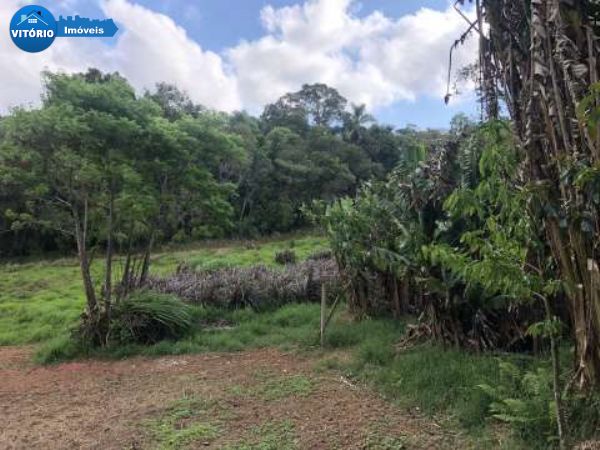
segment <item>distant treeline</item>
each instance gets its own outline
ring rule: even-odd
[[[154,242],[182,241],[233,236],[251,237],[276,232],[285,232],[307,225],[300,207],[317,199],[329,201],[342,196],[353,196],[362,182],[383,178],[402,161],[417,161],[446,135],[435,130],[419,131],[411,127],[399,130],[376,123],[363,106],[350,105],[336,90],[321,84],[305,85],[299,92],[288,94],[266,107],[259,119],[241,111],[230,114],[213,111],[192,102],[188,95],[170,84],[158,84],[155,90],[139,96],[123,76],[93,70],[77,75],[43,73],[44,91],[40,108],[18,108],[0,120],[0,256],[14,256],[53,251],[73,251],[77,231],[72,225],[74,217],[88,228],[86,239],[93,245],[105,245],[106,223],[110,223],[119,246],[135,245],[136,236],[146,236],[151,228]],[[106,221],[107,213],[122,222]],[[457,128],[465,118],[458,117],[454,123]]]

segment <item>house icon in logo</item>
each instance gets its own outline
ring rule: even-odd
[[[39,24],[40,22],[47,26],[48,26],[48,23],[44,21],[41,17],[42,14],[41,11],[36,11],[38,12],[33,12],[28,15],[25,14],[21,15],[21,20],[17,23],[17,27],[25,23],[26,24]]]

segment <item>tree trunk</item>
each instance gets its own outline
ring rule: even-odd
[[[105,273],[104,296],[105,312],[109,318],[110,314],[112,295],[112,273],[113,251],[113,211],[114,201],[112,191],[111,193],[108,207],[107,226],[107,239],[106,250]]]
[[[405,314],[409,313],[410,303],[410,298],[411,292],[410,288],[411,278],[412,277],[406,276],[402,284],[401,301],[401,307],[404,315]]]
[[[89,259],[87,252],[86,236],[87,234],[87,202],[85,208],[83,224],[82,223],[78,212],[74,207],[72,212],[75,223],[75,233],[78,252],[78,257],[87,304],[88,313],[92,316],[98,312],[98,307],[90,270]]]
[[[551,347],[551,354],[553,370],[553,391],[555,403],[555,411],[557,419],[557,429],[559,440],[559,446],[560,450],[566,450],[568,445],[567,440],[567,431],[565,414],[564,410],[560,380],[560,359],[558,346],[554,329],[550,331],[549,336]],[[540,296],[543,302],[546,316],[548,323],[559,320],[553,315],[549,301],[546,297]]]
[[[592,194],[573,183],[578,171],[585,167],[592,167],[600,161],[600,136],[592,137],[593,122],[589,128],[581,116],[581,103],[590,93],[590,84],[598,81],[598,41],[595,25],[589,22],[586,2],[554,0],[482,0],[485,13],[478,11],[489,23],[491,51],[480,50],[484,56],[482,89],[487,92],[488,82],[501,84],[513,106],[509,110],[516,124],[515,131],[526,155],[524,182],[536,187],[546,240],[551,250],[565,288],[576,346],[576,381],[580,388],[600,385],[600,286],[594,280],[594,268],[599,263],[600,229],[597,206],[593,206]],[[581,218],[594,217],[587,230],[582,229]],[[597,99],[590,108],[598,110]],[[492,73],[486,69],[494,66]]]
[[[154,242],[154,233],[153,233],[146,248],[145,254],[144,255],[143,264],[141,272],[139,281],[139,285],[142,286],[146,281],[149,273],[150,263],[151,254]]]

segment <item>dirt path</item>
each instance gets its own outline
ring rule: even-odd
[[[315,373],[313,360],[273,350],[264,350],[232,354],[189,355],[151,359],[136,358],[115,362],[92,361],[39,368],[29,363],[31,349],[0,347],[0,449],[170,449],[185,448],[232,449],[338,449],[465,448],[457,438],[429,420],[398,410],[365,388],[355,386],[335,373]]]

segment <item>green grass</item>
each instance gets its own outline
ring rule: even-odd
[[[154,448],[158,450],[177,450],[187,448],[191,444],[199,441],[203,444],[208,443],[218,437],[220,430],[218,425],[208,421],[209,412],[212,412],[215,406],[209,402],[194,398],[184,397],[169,408],[167,412],[158,419],[151,421],[146,424],[147,429],[155,444]]]
[[[497,358],[491,355],[477,355],[462,351],[442,348],[436,345],[423,345],[398,353],[394,347],[403,334],[404,325],[398,321],[375,319],[354,323],[338,318],[328,332],[326,341],[329,347],[350,349],[351,358],[342,358],[326,355],[320,365],[322,369],[335,369],[352,379],[374,386],[389,399],[405,407],[417,408],[422,412],[429,415],[443,414],[451,417],[465,427],[472,429],[484,426],[489,400],[474,386],[485,383],[495,385],[500,381]],[[530,358],[521,358],[528,363],[533,362]]]
[[[0,345],[19,345],[45,341],[56,336],[65,334],[76,322],[83,309],[84,299],[77,265],[75,261],[63,259],[51,262],[20,264],[6,264],[0,267]]]
[[[294,425],[290,420],[278,422],[269,422],[257,427],[253,427],[241,441],[227,447],[226,450],[294,450],[298,449],[295,436]]]
[[[173,251],[156,255],[153,262],[158,265],[157,271],[162,273],[172,271],[182,262],[197,270],[202,269],[214,269],[226,267],[247,267],[260,264],[272,267],[279,266],[275,261],[275,254],[285,249],[290,249],[294,251],[299,261],[306,259],[310,255],[328,248],[327,238],[321,237],[299,235],[297,237],[274,240],[260,241],[247,244],[241,243],[216,247],[203,247],[196,250]]]
[[[256,382],[250,387],[246,387],[238,385],[231,387],[231,393],[235,395],[244,397],[251,396],[267,401],[275,401],[285,399],[291,397],[307,397],[314,391],[314,385],[312,380],[303,375],[295,375],[281,376],[268,372],[259,372],[255,374]]]
[[[9,262],[0,265],[0,345],[15,345],[32,344],[54,340],[50,345],[56,347],[58,342],[75,326],[84,306],[84,298],[77,261],[72,257],[53,260],[21,263]],[[286,248],[293,248],[301,261],[311,254],[326,248],[326,239],[319,237],[297,235],[292,240],[288,237],[275,240],[257,241],[251,249],[240,243],[230,244],[196,246],[186,250],[180,248],[168,253],[159,253],[153,257],[152,272],[156,274],[166,274],[172,272],[179,264],[183,263],[199,268],[261,264],[275,266],[274,258],[276,253]],[[101,279],[101,262],[97,261],[92,270],[96,283]]]
[[[122,358],[135,355],[154,356],[209,352],[213,351],[232,352],[255,348],[278,347],[285,350],[317,348],[320,311],[320,306],[315,304],[292,304],[277,310],[263,313],[257,313],[250,310],[222,311],[213,308],[193,307],[195,323],[206,323],[217,318],[231,322],[234,326],[230,328],[197,328],[188,336],[177,341],[162,341],[154,345],[147,346],[137,345],[125,345],[114,348],[98,349],[90,349],[80,348],[64,335],[60,335],[39,347],[36,357],[38,363],[52,363],[70,359],[77,355],[105,358]]]

